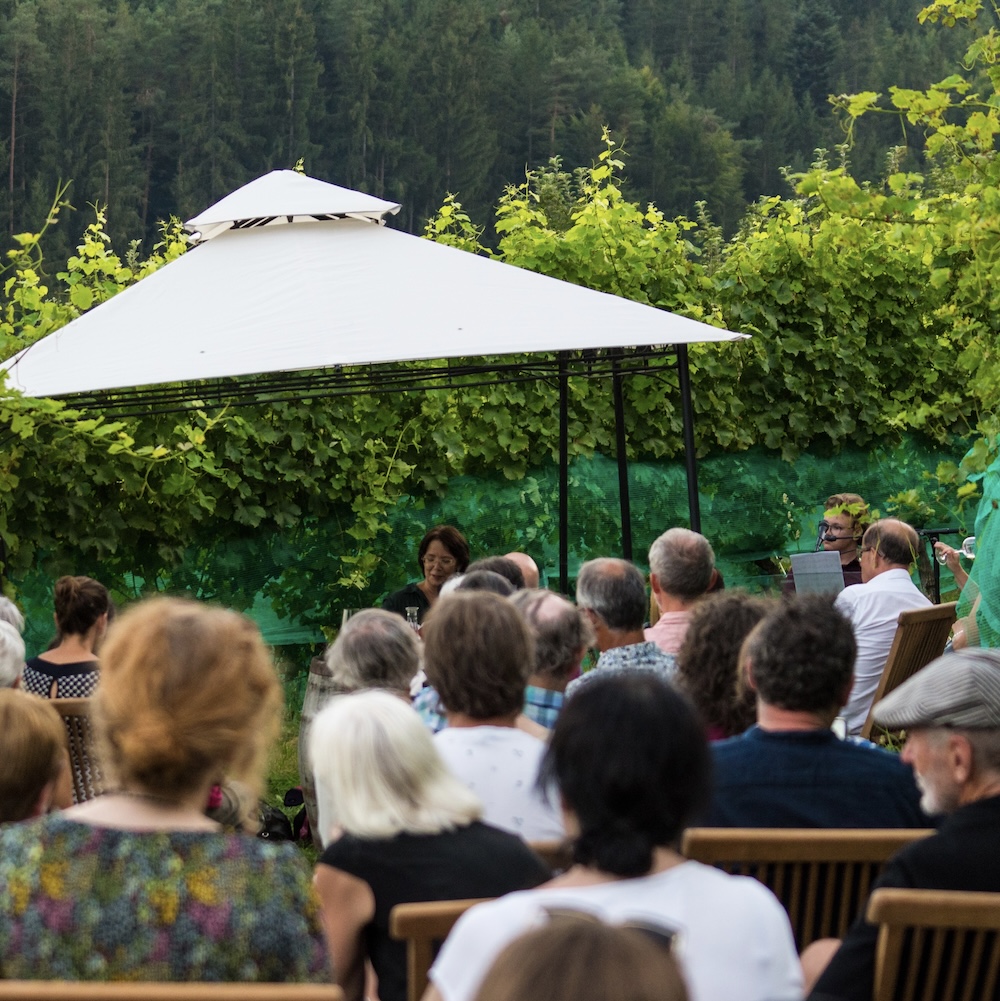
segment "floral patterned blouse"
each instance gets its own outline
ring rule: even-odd
[[[0,828],[0,977],[26,979],[208,981],[326,981],[331,975],[309,865],[293,845],[273,843],[246,836],[199,831],[138,832],[89,826],[56,815]]]

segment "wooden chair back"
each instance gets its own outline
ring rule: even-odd
[[[951,602],[923,608],[900,612],[892,645],[873,700],[873,706],[919,670],[943,653],[952,627],[955,621],[957,602]],[[872,713],[871,709],[861,731],[861,737],[869,738],[873,725]]]
[[[875,966],[874,1001],[989,1001],[1000,996],[1000,893],[883,888],[873,893],[867,912],[868,921],[879,926]]]
[[[91,700],[87,698],[59,698],[50,700],[61,716],[67,730],[73,781],[73,803],[84,802],[102,794],[104,790],[104,781],[93,750],[93,730],[90,715]]]
[[[433,962],[437,950],[460,917],[471,907],[489,898],[467,899],[408,903],[398,904],[391,909],[389,920],[389,931],[392,938],[406,943],[407,959],[407,991],[408,1001],[420,1001],[428,985],[428,972]]]
[[[571,867],[573,863],[571,844],[565,840],[554,840],[552,841],[541,841],[529,842],[529,846],[545,863],[553,873],[563,872]]]
[[[906,844],[934,833],[929,829],[818,829],[692,828],[685,832],[681,851],[687,858],[713,865],[733,874],[753,876],[774,892],[788,914],[799,951],[819,938],[841,937],[863,910],[872,886],[887,860]]]
[[[333,984],[275,983],[130,982],[21,981],[13,980],[0,980],[0,999],[15,1001],[344,1001],[343,989]]]

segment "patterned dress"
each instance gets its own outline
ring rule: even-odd
[[[208,981],[327,981],[331,975],[309,865],[293,845],[272,843],[245,836],[201,831],[138,832],[89,826],[54,815],[0,829],[0,977],[26,979]]]
[[[56,664],[36,656],[27,662],[23,674],[22,686],[27,691],[46,698],[65,698],[88,697],[94,694],[99,679],[98,664],[97,660],[64,664]]]

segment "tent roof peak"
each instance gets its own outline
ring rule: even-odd
[[[399,211],[400,205],[367,194],[319,180],[293,170],[275,170],[252,181],[232,192],[185,223],[189,230],[200,235],[201,240],[208,240],[228,230],[346,218],[362,219],[381,224],[386,216]]]

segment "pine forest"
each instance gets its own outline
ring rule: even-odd
[[[833,151],[846,138],[827,98],[833,94],[928,86],[951,71],[971,37],[967,31],[917,24],[918,0],[380,0],[0,0],[0,224],[8,234],[38,230],[61,183],[76,211],[45,237],[48,260],[64,260],[93,216],[90,205],[104,206],[116,247],[140,238],[148,248],[160,220],[189,217],[255,175],[301,161],[310,175],[398,201],[404,208],[393,224],[418,233],[451,191],[475,218],[487,219],[503,190],[555,156],[571,168],[595,162],[604,124],[625,150],[625,191],[639,203],[653,201],[666,216],[694,216],[699,200],[725,232],[733,233],[746,207],[763,195],[791,194],[783,171],[807,169],[818,147]],[[850,153],[852,174],[860,178],[882,178],[892,149],[905,143],[898,120],[873,118],[857,130]]]

